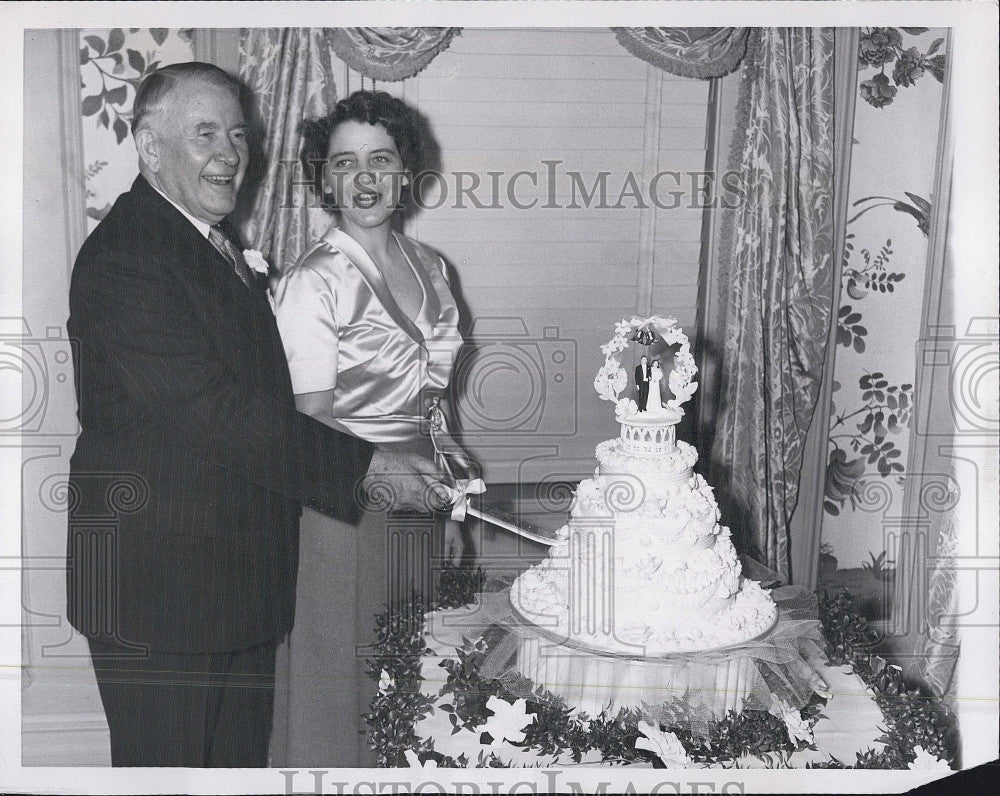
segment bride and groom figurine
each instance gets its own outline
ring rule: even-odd
[[[659,360],[655,359],[650,362],[648,356],[644,355],[640,359],[640,364],[636,366],[634,374],[636,384],[638,388],[638,405],[639,411],[657,411],[662,409],[661,383],[663,379],[663,372]]]

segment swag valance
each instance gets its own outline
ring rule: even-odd
[[[426,67],[437,55],[448,47],[453,37],[460,32],[460,28],[415,27],[411,28],[354,28],[328,29],[328,42],[336,55],[358,73],[375,80],[386,81],[399,81],[413,76]]]
[[[738,67],[746,53],[750,29],[735,27],[707,28],[666,28],[640,27],[640,28],[614,28],[617,41],[633,55],[661,69],[680,76],[701,79],[721,77],[730,73]]]
[[[641,27],[613,29],[619,43],[632,54],[653,65],[679,76],[704,79],[724,76],[737,68],[746,54],[750,29],[735,27],[701,28],[667,28]],[[461,32],[460,28],[415,27],[411,28],[354,28],[327,29],[327,42],[336,55],[358,73],[374,80],[394,82],[411,77],[423,69],[439,54],[449,46],[453,38]]]

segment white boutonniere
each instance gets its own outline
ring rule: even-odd
[[[243,252],[244,259],[248,267],[254,272],[267,278],[270,272],[268,263],[260,251],[253,249],[245,249]],[[269,284],[265,291],[272,313],[275,309],[275,303]]]
[[[266,260],[260,251],[252,249],[245,249],[243,253],[244,258],[249,268],[253,271],[267,276],[269,272],[269,266]]]

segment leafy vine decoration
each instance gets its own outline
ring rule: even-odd
[[[118,144],[122,143],[128,135],[132,112],[131,103],[135,91],[144,79],[161,65],[161,61],[156,59],[156,51],[147,50],[144,54],[126,45],[126,31],[120,27],[109,30],[107,38],[95,33],[84,36],[85,45],[80,50],[80,69],[89,68],[99,74],[101,87],[99,92],[82,98],[81,112],[84,117],[96,117],[98,125],[114,132]],[[155,43],[160,47],[166,40],[170,30],[165,28],[153,28],[148,30]],[[191,29],[180,29],[177,34],[184,40],[191,41]],[[137,33],[140,28],[129,28],[129,33]]]
[[[863,405],[854,411],[839,414],[832,423],[829,442],[832,447],[829,456],[825,488],[824,509],[830,515],[837,516],[848,500],[852,509],[857,507],[857,497],[859,486],[868,466],[874,465],[879,476],[885,478],[904,472],[900,450],[888,436],[897,434],[909,427],[912,415],[912,384],[890,384],[882,372],[865,372],[859,379]]]

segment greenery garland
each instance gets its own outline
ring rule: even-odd
[[[921,694],[919,687],[908,687],[901,670],[870,650],[879,641],[879,634],[864,617],[852,611],[854,601],[846,590],[832,597],[825,592],[820,596],[819,607],[820,620],[827,643],[827,655],[833,665],[849,665],[871,690],[886,722],[885,733],[878,740],[886,746],[879,752],[872,749],[857,753],[856,763],[850,766],[832,757],[830,762],[810,766],[818,768],[899,769],[908,767],[915,759],[914,748],[918,746],[935,757],[944,760],[954,769],[956,760],[958,741],[956,716],[937,697]]]
[[[478,728],[489,713],[485,704],[494,696],[514,703],[521,694],[533,692],[526,709],[535,716],[519,746],[545,756],[568,755],[577,762],[594,749],[607,764],[625,764],[640,760],[661,768],[660,758],[635,744],[640,738],[639,711],[626,709],[592,718],[574,711],[561,698],[524,680],[507,683],[480,677],[480,664],[490,650],[489,640],[481,638],[457,648],[455,658],[440,662],[449,674],[440,694],[451,694],[451,704],[443,706],[455,730]],[[870,651],[879,637],[864,617],[852,611],[853,600],[847,591],[831,597],[825,593],[820,597],[820,619],[831,664],[851,666],[870,689],[885,718],[884,749],[859,751],[853,765],[833,758],[824,763],[807,764],[807,768],[906,769],[914,760],[916,747],[954,766],[956,742],[955,716],[940,701],[905,685],[901,670]],[[416,752],[421,760],[445,767],[464,767],[468,762],[462,754],[457,760],[433,751],[431,739],[418,739],[413,726],[432,710],[432,700],[420,692],[420,658],[430,651],[423,641],[423,614],[429,609],[467,605],[484,586],[483,571],[448,567],[442,574],[437,599],[429,605],[415,598],[377,617],[377,654],[369,663],[369,675],[381,685],[365,717],[369,726],[369,741],[382,767],[407,766],[406,751]],[[763,711],[730,712],[709,724],[707,737],[695,736],[687,727],[685,706],[680,701],[658,708],[658,724],[667,732],[675,735],[692,762],[732,768],[743,754],[763,758],[769,765],[786,766],[793,752],[817,747],[806,740],[791,741],[784,719]],[[823,698],[815,694],[800,714],[809,731],[822,716]],[[505,764],[492,754],[481,754],[477,765],[500,768]]]

